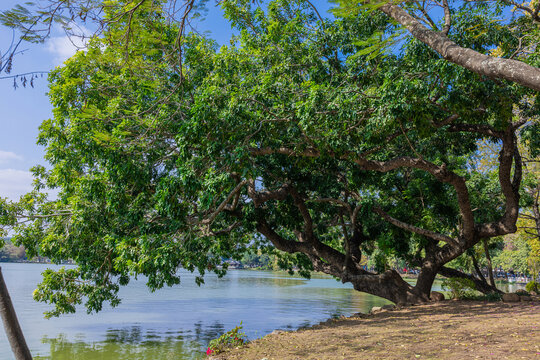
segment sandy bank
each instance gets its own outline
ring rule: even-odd
[[[255,340],[244,348],[236,349],[212,358],[222,360],[234,360],[318,359],[453,359],[540,359],[540,302],[504,303],[500,302],[490,303],[466,301],[462,302],[444,301],[444,302],[412,307],[365,316],[358,316],[330,321],[304,330],[271,334],[261,339]]]

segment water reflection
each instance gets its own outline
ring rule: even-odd
[[[132,327],[121,329],[111,329],[107,330],[105,342],[110,343],[116,343],[121,342],[130,344],[137,343],[141,342],[143,337],[142,335],[142,331],[140,326],[132,326]]]
[[[222,334],[229,329],[225,329],[224,324],[216,320],[212,325],[208,326],[205,328],[201,322],[196,323],[194,326],[194,340],[201,344],[207,343],[211,340],[218,337]]]
[[[278,277],[270,278],[272,277],[246,277],[244,278],[238,278],[237,281],[238,284],[248,284],[251,286],[276,286],[280,287],[289,286],[296,286],[305,284],[309,280],[305,279],[286,278]]]
[[[156,332],[151,330],[144,332],[140,326],[135,326],[119,329],[111,329],[107,331],[105,340],[101,342],[86,342],[81,339],[70,341],[65,334],[61,334],[55,338],[42,337],[42,343],[48,345],[50,349],[48,356],[35,356],[34,359],[48,360],[52,359],[57,360],[130,360],[135,359],[144,360],[167,359],[201,359],[205,357],[201,347],[201,342],[206,342],[211,338],[215,337],[216,332],[223,329],[222,325],[217,324],[209,329],[200,329],[194,339],[185,339],[183,334],[163,336]]]

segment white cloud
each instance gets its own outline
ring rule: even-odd
[[[0,197],[6,197],[11,200],[17,201],[20,196],[32,190],[32,183],[33,179],[32,172],[13,169],[0,169]]]
[[[0,164],[9,163],[7,162],[14,161],[19,161],[23,159],[22,156],[20,156],[12,152],[4,151],[0,150]]]
[[[69,36],[67,35],[52,37],[46,42],[46,50],[53,55],[53,61],[55,66],[61,65],[65,61],[72,56],[79,50],[85,50],[88,39],[92,32],[83,26],[79,26],[76,32],[78,34]]]
[[[65,36],[61,37],[54,37],[48,40],[46,47],[47,51],[53,54],[53,61],[55,66],[61,65],[63,62],[75,54],[77,50],[82,49],[83,47],[82,41],[78,38],[70,40],[69,36]]]

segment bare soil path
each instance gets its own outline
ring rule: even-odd
[[[540,301],[513,303],[466,301],[445,301],[443,302],[411,307],[369,315],[362,315],[328,321],[323,324],[299,331],[274,333],[252,342],[245,347],[212,357],[221,360],[283,360],[363,359],[458,359],[462,360],[475,359],[527,359],[540,360]]]

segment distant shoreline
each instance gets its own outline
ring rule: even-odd
[[[27,264],[38,264],[59,265],[77,265],[72,261],[65,261],[59,264],[54,263],[49,260],[43,261],[23,260],[10,260],[0,259],[0,264],[10,263]]]

